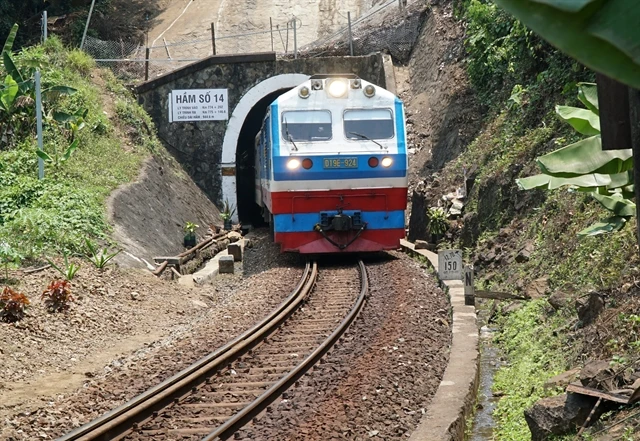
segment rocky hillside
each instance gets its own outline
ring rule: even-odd
[[[551,434],[570,433],[584,422],[596,399],[588,396],[576,404],[563,392],[568,377],[607,393],[615,391],[629,394],[639,386],[640,364],[637,354],[640,331],[638,316],[638,255],[633,222],[619,233],[590,237],[578,237],[578,232],[607,214],[589,195],[562,190],[551,192],[519,190],[515,179],[538,173],[535,158],[581,138],[569,125],[562,122],[554,112],[555,104],[578,105],[576,83],[593,80],[594,74],[558,52],[490,2],[471,1],[433,2],[420,41],[409,64],[409,119],[416,153],[411,164],[413,190],[409,238],[431,240],[429,208],[441,207],[448,216],[449,228],[439,246],[463,248],[468,263],[475,264],[477,287],[521,295],[531,300],[488,304],[492,320],[499,328],[498,341],[509,363],[497,374],[494,392],[502,397],[494,415],[497,421],[496,440],[546,439]],[[640,421],[628,405],[619,413],[609,413],[590,430],[594,439],[629,439]],[[559,420],[550,418],[558,408],[566,411]],[[558,378],[551,378],[570,369],[570,373]]]

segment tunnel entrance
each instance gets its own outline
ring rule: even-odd
[[[255,192],[254,169],[255,156],[254,147],[255,138],[261,127],[265,115],[269,105],[278,97],[289,90],[291,88],[285,88],[270,93],[261,99],[249,112],[244,122],[239,135],[236,150],[236,180],[237,202],[237,213],[239,221],[244,224],[250,224],[254,226],[261,226],[265,225],[260,208],[255,202]]]

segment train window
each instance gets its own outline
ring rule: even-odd
[[[320,141],[332,139],[331,112],[322,110],[308,110],[306,111],[287,111],[282,113],[282,134],[284,139],[290,141]]]
[[[353,109],[344,111],[344,126],[345,134],[348,139],[386,139],[393,138],[394,134],[394,126],[393,115],[389,109]]]

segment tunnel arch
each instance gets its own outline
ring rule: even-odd
[[[238,207],[236,165],[238,145],[243,127],[247,118],[256,105],[270,95],[276,94],[280,91],[285,91],[293,88],[308,79],[309,75],[292,73],[273,76],[259,83],[247,91],[241,98],[229,119],[222,146],[222,194],[223,200],[228,200],[233,206]],[[238,211],[237,209],[232,221],[238,222]]]

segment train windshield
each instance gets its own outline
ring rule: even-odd
[[[307,110],[305,111],[288,111],[282,113],[282,133],[285,140],[292,141],[322,141],[332,139],[331,112],[322,110]]]
[[[394,125],[392,113],[389,109],[353,109],[344,111],[344,125],[345,135],[350,139],[386,139],[393,138],[394,134]]]

